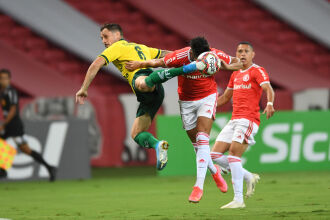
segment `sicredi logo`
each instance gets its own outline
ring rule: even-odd
[[[310,162],[321,162],[326,160],[330,160],[329,137],[328,132],[323,131],[319,131],[311,132],[307,134],[303,135],[304,123],[298,122],[291,125],[288,123],[278,123],[269,125],[265,127],[262,133],[262,140],[266,146],[276,150],[276,152],[270,153],[263,153],[260,158],[260,163],[278,163],[283,161],[287,159],[291,162],[298,162],[303,159]],[[283,139],[278,136],[281,134],[291,134],[290,142]],[[321,145],[327,147],[318,147],[316,151],[316,144]]]
[[[243,89],[251,89],[251,83],[247,84],[249,85],[242,84],[238,85],[235,84],[234,86],[234,90]]]

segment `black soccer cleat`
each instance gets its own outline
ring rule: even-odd
[[[49,175],[50,176],[49,179],[50,182],[54,182],[56,179],[57,168],[52,166],[51,165],[48,169]]]
[[[6,178],[7,176],[7,171],[4,169],[0,168],[0,180],[2,178]]]

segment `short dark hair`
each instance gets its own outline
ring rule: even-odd
[[[4,73],[8,75],[9,77],[10,78],[11,78],[11,74],[10,70],[3,68],[4,69],[0,69],[0,74]]]
[[[123,32],[121,26],[119,24],[113,23],[105,23],[107,24],[103,24],[100,29],[100,31],[103,31],[104,29],[108,29],[108,30],[113,32],[115,31],[119,31],[121,35],[122,36],[123,36]]]
[[[201,53],[205,52],[210,51],[210,48],[207,40],[203,37],[195,37],[197,38],[193,38],[190,42],[190,46],[192,50],[194,57],[197,58]]]
[[[238,44],[239,45],[247,45],[251,47],[253,51],[253,49],[254,49],[252,44],[250,42],[246,41],[243,41]]]

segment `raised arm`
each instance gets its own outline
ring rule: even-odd
[[[267,96],[267,105],[265,109],[264,110],[263,114],[267,113],[266,114],[267,119],[268,119],[273,116],[273,115],[275,111],[273,106],[275,95],[274,91],[270,83],[265,83],[261,85],[262,89],[266,92]]]
[[[88,95],[87,91],[89,86],[97,74],[101,67],[105,65],[105,59],[101,57],[99,57],[94,60],[94,61],[89,67],[86,74],[85,78],[80,90],[76,93],[76,102],[78,102],[80,104],[84,104],[84,100]]]
[[[140,68],[145,68],[154,67],[152,68],[161,67],[166,67],[166,66],[163,59],[151,59],[153,60],[139,61],[131,61],[127,62],[125,66],[127,70],[132,71],[133,71]]]
[[[231,71],[236,71],[242,68],[243,68],[243,64],[239,61],[241,60],[235,57],[231,57],[231,61],[230,64],[228,64],[222,60],[221,61],[221,67],[220,69]]]
[[[220,96],[218,97],[217,102],[217,107],[220,106],[224,105],[225,104],[230,101],[233,95],[233,89],[229,89],[227,88],[224,93]]]
[[[137,69],[143,68],[147,68],[166,67],[166,66],[163,59],[167,54],[172,53],[172,51],[164,50],[160,50],[160,54],[157,54],[157,56],[152,56],[157,58],[149,60],[141,61],[129,61],[125,64],[125,68],[130,71],[133,71]],[[154,48],[150,48],[152,52],[156,50]],[[157,51],[159,51],[158,49]]]
[[[159,58],[162,58],[166,56],[167,54],[172,53],[172,51],[166,50],[161,50],[161,52]]]

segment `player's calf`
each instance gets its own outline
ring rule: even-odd
[[[182,67],[170,69],[167,69],[157,70],[152,73],[147,77],[145,79],[145,83],[148,87],[152,88],[153,87],[157,84],[163,83],[177,76],[182,75],[193,72],[197,70],[195,61],[191,63]]]

